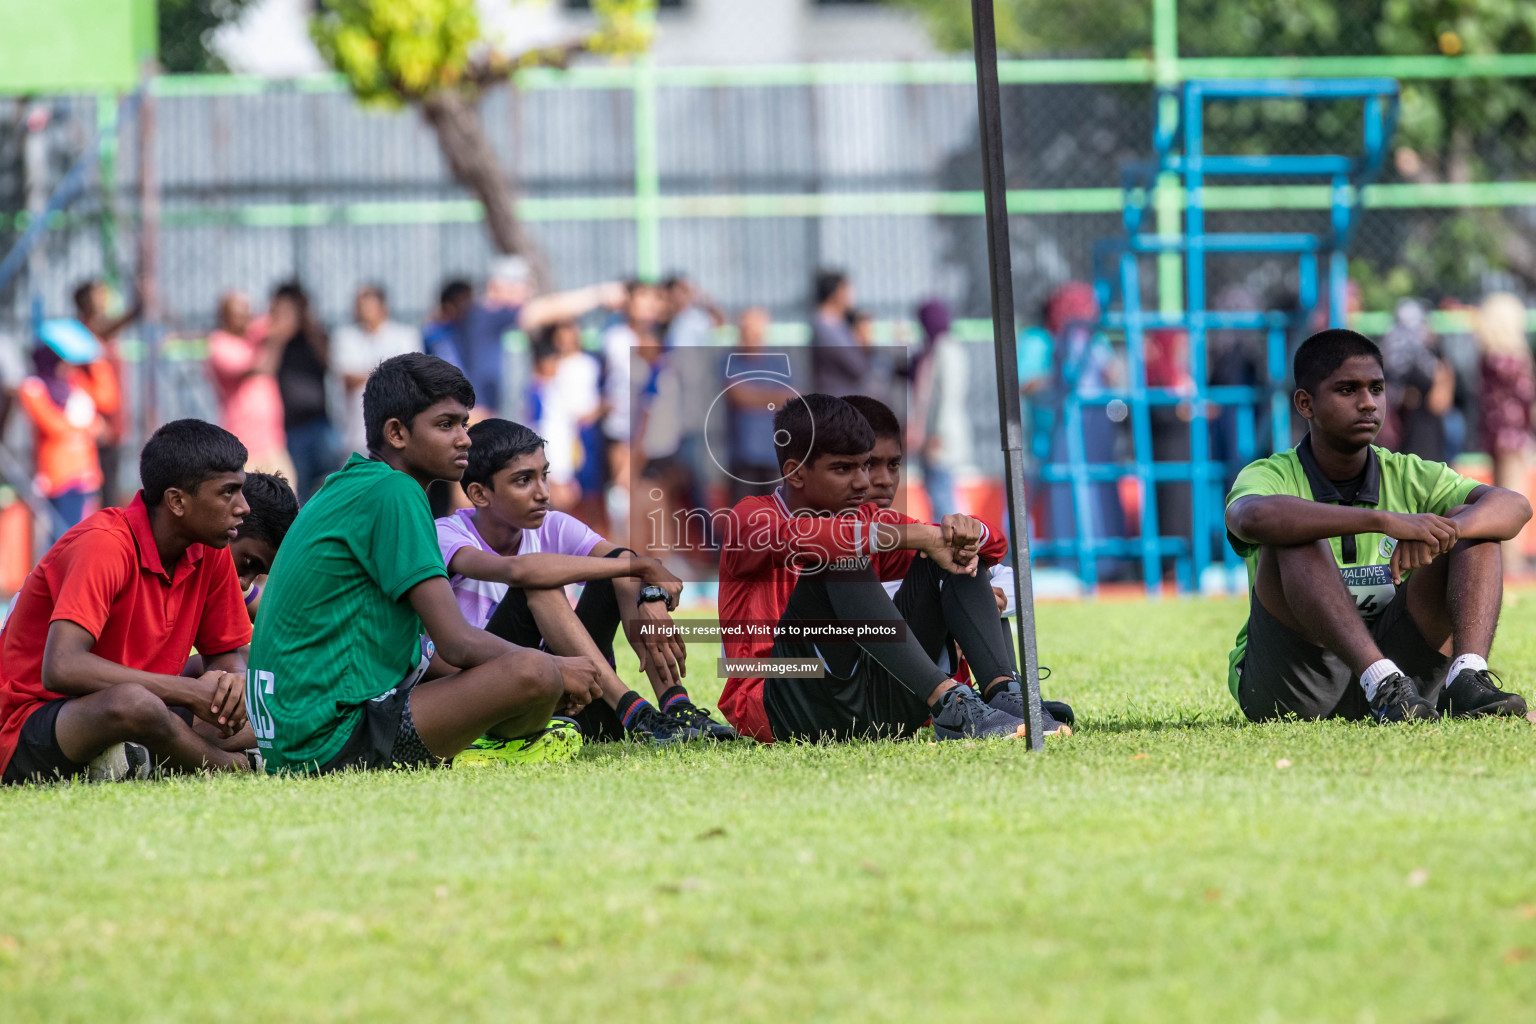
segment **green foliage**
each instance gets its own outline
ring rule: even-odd
[[[1075,3],[1062,3],[1051,0],[995,0],[995,13],[999,52],[1021,56],[1042,54],[1085,57],[1120,57],[1149,55],[1151,50],[1152,0],[1081,0]],[[969,50],[972,39],[970,0],[892,0],[898,4],[915,10],[921,15],[937,45],[955,51]]]
[[[475,0],[323,0],[311,22],[311,34],[326,61],[346,77],[352,89],[363,101],[397,105],[423,96],[434,89],[452,87],[463,81],[473,45],[480,39],[480,25]]]
[[[1492,55],[1536,52],[1536,4],[1525,0],[1177,0],[1179,56],[1196,57]],[[1404,81],[1396,169],[1401,177],[1415,182],[1528,179],[1536,161],[1536,78],[1472,78]],[[1152,45],[1152,0],[996,0],[999,48],[1008,55],[1119,58],[1148,56]],[[1428,221],[1410,227],[1400,262],[1409,282],[1391,268],[1369,268],[1373,288],[1380,290],[1388,279],[1417,292],[1469,291],[1482,271],[1506,264],[1501,245],[1511,229],[1498,215],[1469,212],[1450,222]],[[1208,112],[1212,147],[1235,153],[1293,152],[1298,141],[1316,152],[1357,145],[1358,120],[1348,108],[1276,101],[1213,105]],[[891,0],[921,13],[939,45],[959,51],[970,47],[970,0]]]
[[[257,0],[157,0],[159,64],[169,73],[198,73],[221,72],[227,70],[219,56],[208,47],[212,33],[223,25],[237,20]]]
[[[9,884],[0,905],[0,1005],[5,1023],[245,1021],[427,1022],[912,1022],[1520,1021],[1536,1006],[1536,876],[1530,865],[1536,737],[1526,721],[1448,722],[1393,729],[1346,723],[1245,725],[1225,687],[1226,651],[1247,609],[1245,600],[1043,604],[1038,625],[1051,696],[1075,703],[1082,729],[1037,755],[1005,742],[643,748],[591,744],[575,763],[506,770],[375,773],[302,780],[244,777],[0,790]],[[1536,603],[1530,590],[1511,590],[1493,664],[1527,695],[1536,659]],[[689,686],[706,701],[718,693],[714,644],[691,645]],[[633,652],[619,643],[620,674],[644,689]]]
[[[1384,265],[1362,258],[1350,260],[1350,278],[1360,286],[1365,310],[1391,310],[1399,299],[1411,297],[1474,296],[1481,276],[1504,267],[1502,243],[1509,228],[1494,210],[1481,209],[1452,214],[1442,221],[1430,216],[1409,224],[1391,262]]]
[[[499,52],[484,39],[475,0],[320,0],[310,31],[325,61],[345,76],[356,95],[365,102],[396,106],[418,101],[437,89],[480,88],[523,66],[563,62],[570,48],[612,54],[630,54],[648,47],[654,0],[599,0],[592,6],[600,21],[598,30],[570,47],[549,48],[511,55]]]

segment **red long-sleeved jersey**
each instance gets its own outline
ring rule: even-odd
[[[820,515],[792,514],[778,490],[769,495],[744,497],[730,512],[720,558],[719,619],[724,630],[723,645],[727,658],[758,658],[767,656],[775,641],[770,627],[780,620],[800,575],[849,560],[868,561],[881,581],[903,579],[916,553],[911,549],[872,551],[872,524],[917,524],[921,521],[870,502],[846,513]],[[765,742],[772,740],[762,708],[761,677],[730,677],[719,702],[720,709],[737,730]],[[1007,542],[1001,531],[984,521],[979,560],[983,569],[999,563],[1007,552]]]

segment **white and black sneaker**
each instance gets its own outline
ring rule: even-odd
[[[1024,720],[987,704],[969,686],[957,685],[943,695],[934,709],[932,720],[937,740],[952,740],[993,736],[1007,738],[1023,737],[1024,733]]]
[[[152,760],[146,747],[138,743],[122,742],[110,747],[88,763],[86,770],[87,780],[93,782],[112,782],[150,779],[153,767]]]

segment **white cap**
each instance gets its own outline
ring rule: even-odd
[[[495,257],[490,264],[488,278],[493,281],[503,281],[515,283],[523,283],[529,281],[532,275],[531,265],[524,257],[513,255]]]

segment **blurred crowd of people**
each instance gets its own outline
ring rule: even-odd
[[[1469,327],[1437,333],[1429,303],[1411,298],[1397,302],[1389,328],[1379,337],[1387,384],[1384,425],[1376,444],[1440,463],[1484,457],[1489,481],[1524,494],[1530,491],[1536,382],[1526,306],[1516,294],[1492,293],[1474,307],[1449,298],[1437,306]],[[1099,329],[1099,312],[1091,285],[1073,281],[1056,289],[1042,311],[1038,326],[1021,334],[1019,357],[1021,388],[1034,465],[1069,462],[1075,455],[1090,464],[1131,461],[1133,427],[1125,403],[1093,399],[1124,386],[1130,373],[1125,351]],[[1075,495],[1072,483],[1048,484],[1032,506],[1038,535],[1049,540],[1071,540],[1083,522],[1096,538],[1120,538],[1136,534],[1129,498],[1117,481],[1094,480]],[[1206,360],[1208,386],[1266,390],[1285,381],[1271,381],[1263,331],[1212,328],[1207,334]],[[1210,412],[1210,457],[1228,467],[1226,484],[1272,435],[1268,409],[1262,401],[1248,411],[1228,405]],[[1194,392],[1187,332],[1179,329],[1152,329],[1146,333],[1143,354],[1146,386],[1177,394]],[[1154,462],[1185,462],[1191,458],[1192,405],[1175,401],[1153,405],[1149,415]],[[1157,484],[1159,531],[1162,536],[1191,537],[1193,495],[1187,482]],[[1214,306],[1217,311],[1246,311],[1262,308],[1244,287],[1234,286],[1217,295]],[[1123,559],[1099,559],[1099,577],[1131,576],[1139,572]],[[1287,339],[1291,346],[1327,323],[1320,311]],[[1083,398],[1074,429],[1062,411],[1061,395]],[[1519,573],[1526,564],[1514,543],[1506,545],[1505,566]],[[1350,316],[1360,312],[1358,292],[1351,286],[1345,305]],[[1304,424],[1293,416],[1291,441],[1299,440]]]
[[[809,346],[774,347],[769,312],[756,305],[727,314],[682,274],[657,283],[634,280],[538,295],[531,266],[516,256],[495,260],[480,290],[463,278],[444,282],[432,315],[420,327],[394,320],[385,288],[368,282],[356,288],[350,322],[326,326],[301,282],[282,282],[259,311],[248,294],[231,290],[217,298],[217,326],[207,337],[207,367],[223,424],[248,447],[253,468],[283,471],[304,500],[354,451],[365,451],[361,393],[367,375],[384,358],[422,350],[458,365],[475,387],[478,418],[498,414],[525,421],[547,440],[552,502],[623,541],[628,523],[658,510],[718,509],[778,482],[771,427],[774,408],[797,393],[866,394],[894,407],[906,421],[909,476],[933,512],[960,508],[957,481],[978,472],[974,382],[992,375],[954,335],[952,311],[938,299],[915,308],[916,333],[896,332],[877,345],[875,319],[857,304],[853,280],[840,270],[820,270],[810,283]],[[1524,306],[1516,296],[1496,293],[1466,312],[1471,331],[1436,334],[1426,303],[1403,300],[1381,341],[1388,380],[1388,417],[1379,443],[1441,462],[1485,452],[1494,482],[1524,492],[1532,443],[1536,385]],[[32,424],[36,490],[53,505],[60,529],[72,525],[99,504],[116,504],[119,454],[130,421],[117,337],[141,312],[136,303],[111,316],[106,286],[89,280],[75,291],[76,317],[43,322],[33,347],[31,372],[7,396]],[[1073,281],[1058,287],[1019,339],[1019,373],[1030,464],[1129,461],[1130,427],[1123,403],[1092,400],[1128,381],[1127,353],[1102,332],[1092,287]],[[1122,488],[1097,478],[1079,495],[1066,483],[1034,488],[1036,534],[1069,544],[1083,522],[1097,537],[1125,537],[1134,529]],[[1206,358],[1210,385],[1268,386],[1266,356],[1258,332],[1211,331]],[[1192,392],[1187,338],[1181,331],[1149,331],[1144,354],[1148,386]],[[1189,406],[1163,403],[1152,410],[1154,459],[1190,459]],[[1192,499],[1187,483],[1158,485],[1161,533],[1189,534]],[[1253,454],[1238,451],[1237,411],[1228,408],[1211,417],[1211,457],[1236,466]],[[1217,308],[1257,309],[1240,288],[1218,295]],[[510,356],[504,339],[514,330],[530,339],[527,357]],[[463,499],[445,487],[431,495],[438,515]],[[1266,410],[1257,408],[1244,436],[1267,438]],[[1061,399],[1071,393],[1087,400],[1068,418]],[[715,413],[724,413],[718,436],[707,425]],[[1106,559],[1100,570],[1112,578],[1118,566]]]

